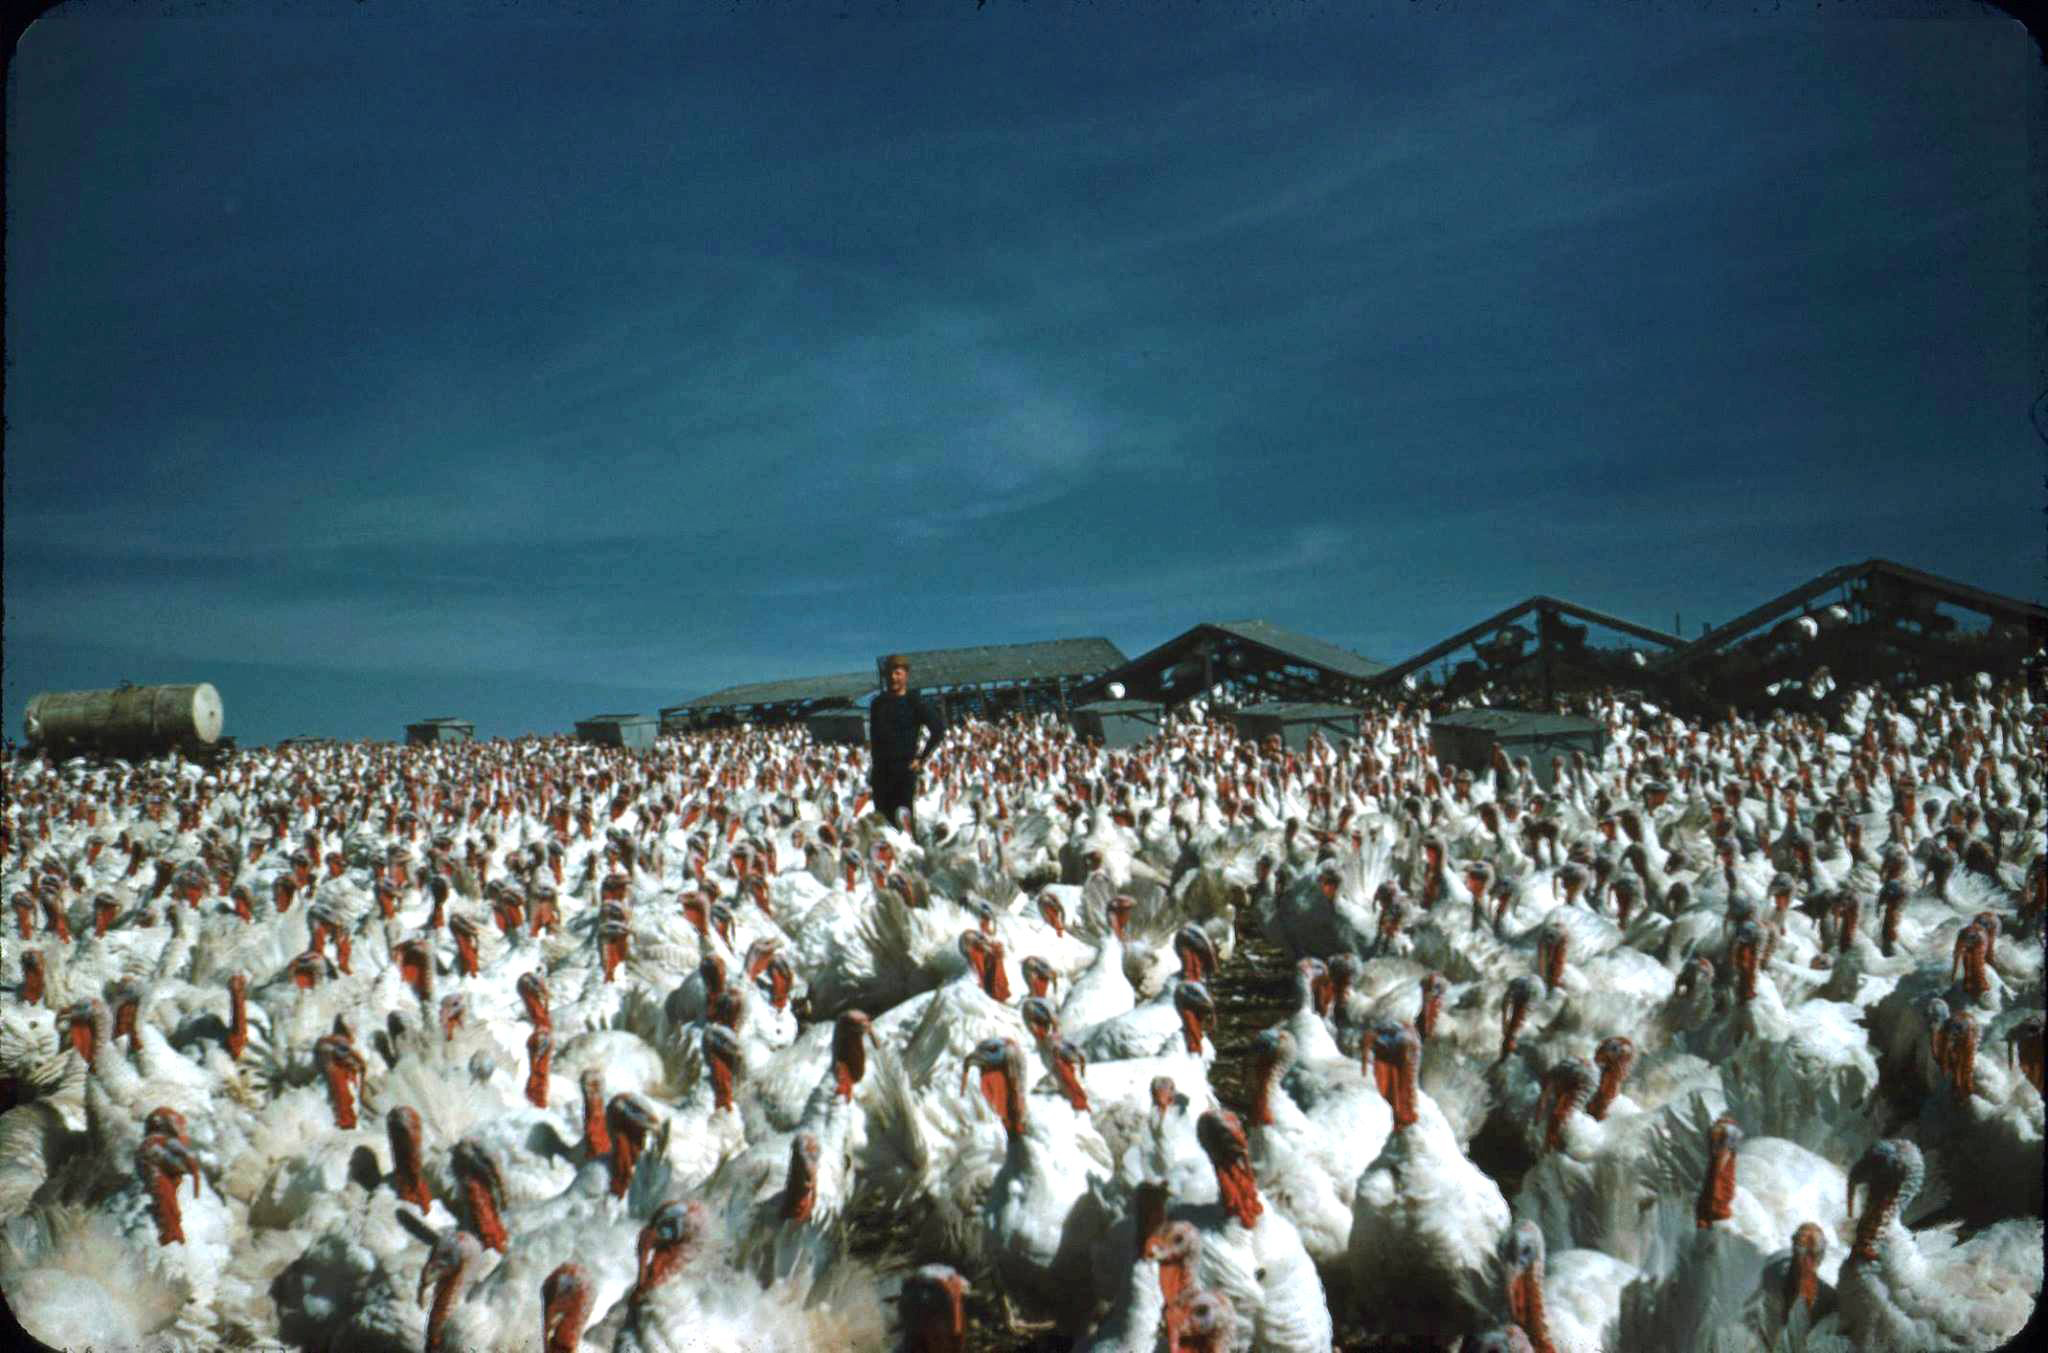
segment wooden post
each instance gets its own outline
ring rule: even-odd
[[[1553,670],[1554,638],[1558,629],[1558,618],[1552,610],[1546,608],[1539,613],[1539,642],[1542,646],[1542,666],[1544,697],[1546,708],[1554,702],[1554,674]]]

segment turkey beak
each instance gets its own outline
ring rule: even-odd
[[[486,1158],[486,1164],[482,1174],[497,1209],[502,1213],[506,1207],[505,1191],[502,1176],[494,1159]]]
[[[650,1268],[650,1260],[657,1241],[654,1229],[651,1225],[642,1229],[637,1242],[637,1252],[636,1291],[645,1289]]]
[[[189,1176],[193,1187],[193,1195],[196,1200],[203,1196],[202,1174],[197,1154],[173,1139],[175,1147],[174,1157]]]
[[[158,1150],[170,1160],[175,1167],[190,1176],[193,1186],[194,1197],[199,1198],[202,1193],[201,1173],[197,1156],[174,1136],[159,1136],[154,1139]]]
[[[417,1291],[417,1304],[423,1307],[427,1305],[430,1290],[441,1274],[443,1267],[438,1254],[430,1254],[422,1268]]]
[[[544,1343],[551,1343],[566,1313],[564,1309],[561,1296],[556,1293],[544,1293],[543,1332]]]

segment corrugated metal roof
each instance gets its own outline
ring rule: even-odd
[[[857,672],[738,685],[698,697],[663,711],[771,704],[822,699],[851,699],[877,690],[877,676],[872,672]]]
[[[1384,670],[1385,665],[1323,641],[1259,620],[1243,620],[1227,622],[1210,621],[1205,624],[1297,659],[1342,675],[1360,678],[1370,677]]]
[[[1101,700],[1073,707],[1074,713],[1116,714],[1156,714],[1162,712],[1164,707],[1156,702],[1137,700]]]
[[[578,721],[579,725],[586,724],[651,722],[656,717],[648,714],[632,713],[606,713],[593,715],[585,719]]]
[[[1500,736],[1536,736],[1605,731],[1605,725],[1593,719],[1533,711],[1493,708],[1455,711],[1432,719],[1435,725],[1474,729]]]
[[[416,721],[411,726],[448,725],[469,726],[470,721],[452,716],[439,716]]]
[[[910,666],[910,684],[913,689],[1097,675],[1123,664],[1126,656],[1105,638],[1084,638],[903,653]],[[868,677],[869,690],[877,678]]]

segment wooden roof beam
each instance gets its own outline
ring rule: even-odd
[[[1560,599],[1544,596],[1532,598],[1539,608],[1568,614],[1623,634],[1657,644],[1668,649],[1680,649],[1686,644],[1682,637],[1637,624]]]
[[[1871,564],[1865,563],[1837,568],[1808,581],[1716,628],[1681,649],[1652,661],[1650,671],[1661,673],[1682,670],[1765,622],[1867,574]]]
[[[1536,608],[1543,598],[1532,597],[1467,628],[1414,656],[1370,678],[1373,684],[1382,686],[1395,684],[1414,671],[1424,668],[1504,626]]]
[[[1543,611],[1571,616],[1619,633],[1673,650],[1683,649],[1684,641],[1681,637],[1628,621],[1560,598],[1540,594],[1531,597],[1450,637],[1397,665],[1368,679],[1372,685],[1385,687],[1441,659],[1532,612]]]
[[[2041,622],[2048,621],[2048,608],[1986,591],[1884,559],[1872,559],[1863,566],[1868,572],[1889,575],[1916,588],[1937,594],[1941,600],[1990,616],[2008,620]]]

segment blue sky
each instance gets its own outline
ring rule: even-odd
[[[881,651],[1102,634],[1133,655],[1204,619],[1264,618],[1391,662],[1536,591],[1693,633],[1829,567],[1876,554],[2024,598],[2042,595],[2041,446],[2029,428],[2027,100],[2038,58],[2016,22],[1965,2],[1890,21],[1655,8],[1411,6],[846,2],[843,18],[811,5],[476,5],[136,6],[72,0],[24,36],[8,83],[4,725],[14,737],[35,690],[212,679],[244,744],[300,733],[386,737],[424,715],[470,716],[484,735],[559,730],[597,710],[649,710],[740,681],[862,669]]]

